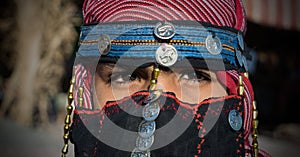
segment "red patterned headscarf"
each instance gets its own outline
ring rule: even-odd
[[[206,22],[214,25],[221,26],[228,26],[244,32],[246,31],[246,22],[245,13],[242,2],[239,0],[225,0],[219,1],[211,0],[207,1],[201,0],[190,1],[172,0],[168,1],[156,0],[158,1],[150,0],[149,1],[143,0],[118,0],[114,1],[100,0],[85,0],[83,6],[83,12],[84,24],[90,24],[102,22],[130,21],[147,20],[189,20],[202,22]]]

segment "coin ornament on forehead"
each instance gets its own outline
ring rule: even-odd
[[[156,56],[155,54],[156,60],[160,65],[164,66],[169,67],[176,63],[176,62],[178,58],[178,54],[176,48],[171,45],[170,45],[163,43],[156,51]]]
[[[110,41],[110,37],[106,34],[101,34],[98,40],[98,48],[100,55],[107,55],[109,53],[111,45]]]
[[[158,23],[154,29],[154,34],[157,38],[165,40],[171,39],[175,34],[175,27],[170,23],[165,21],[163,22]]]
[[[208,51],[210,53],[214,55],[217,55],[221,53],[222,49],[222,45],[221,40],[216,36],[211,34],[207,36],[205,43],[206,48]]]

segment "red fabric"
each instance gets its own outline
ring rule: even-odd
[[[237,92],[237,84],[235,80],[230,76],[230,74],[224,71],[219,71],[216,73],[219,81],[225,86],[226,86],[228,94],[231,95],[235,95],[239,94]]]
[[[252,123],[251,125],[252,117],[252,105],[254,98],[253,89],[252,91],[252,86],[248,78],[247,78],[242,74],[240,74],[236,71],[233,70],[229,71],[220,71],[216,72],[218,79],[227,89],[228,94],[231,95],[238,95],[239,81],[239,76],[241,75],[243,78],[244,93],[243,96],[245,97],[244,102],[244,111],[245,117],[244,126],[246,137],[245,136],[246,140],[249,135],[250,135],[251,129]]]
[[[245,141],[244,145],[245,145],[246,152],[246,156],[252,156],[251,151],[252,147],[249,140],[249,136],[251,135],[252,123],[252,114],[253,110],[252,108],[252,104],[254,100],[254,94],[251,82],[250,81],[244,74],[240,74],[236,71],[233,70],[229,71],[220,71],[216,72],[218,80],[222,83],[221,84],[225,86],[229,95],[238,95],[239,80],[239,76],[242,76],[244,89],[244,93],[243,96],[245,97],[244,102],[244,112],[245,118],[243,124],[244,122],[245,135],[244,139]],[[266,157],[270,157],[270,155],[266,152],[262,150],[259,150],[259,156]]]
[[[208,1],[204,0],[184,0],[186,1],[178,0],[164,1],[158,0],[156,1],[152,0],[148,1],[142,0],[118,0],[114,1],[100,0],[85,0],[83,6],[82,10],[83,12],[84,24],[87,24],[103,22],[129,21],[146,20],[191,20],[196,21],[207,22],[219,26],[228,26],[245,32],[246,28],[246,24],[245,13],[242,2],[241,0],[212,0]]]
[[[83,93],[82,98],[83,96],[83,102],[82,107],[91,109],[93,108],[91,99],[91,95],[92,77],[91,71],[87,70],[88,69],[93,69],[90,67],[85,67],[82,65],[77,65],[74,69],[75,82],[74,89],[74,102],[75,106],[79,106],[79,88],[82,87],[83,89]]]

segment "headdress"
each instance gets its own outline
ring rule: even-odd
[[[244,37],[246,30],[246,20],[242,2],[241,0],[211,1],[149,1],[133,0],[129,1],[125,0],[109,1],[85,0],[83,6],[83,24],[81,28],[80,45],[75,63],[73,84],[71,88],[71,100],[74,99],[75,108],[84,108],[86,111],[77,111],[77,113],[87,114],[89,109],[94,111],[92,91],[93,73],[96,67],[90,64],[96,64],[99,62],[109,62],[140,66],[144,63],[151,63],[158,64],[163,67],[170,67],[174,66],[178,63],[186,61],[194,66],[215,71],[220,81],[227,89],[228,95],[237,95],[243,97],[241,109],[243,121],[238,123],[242,126],[243,132],[241,136],[243,148],[237,149],[237,154],[243,152],[245,156],[258,156],[257,142],[256,139],[257,135],[256,131],[257,127],[257,112],[254,100],[254,96],[251,84],[247,76],[247,59],[251,58],[248,54],[246,45],[244,41]],[[250,144],[249,137],[252,131],[254,142]],[[261,150],[260,154],[264,156],[269,156]],[[69,134],[69,126],[64,133]],[[134,57],[134,62],[127,62]],[[165,96],[170,98],[171,96],[165,93]],[[72,110],[70,104],[68,109]],[[66,126],[70,125],[69,121]],[[127,102],[126,98],[123,102]]]

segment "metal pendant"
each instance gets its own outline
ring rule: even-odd
[[[111,45],[110,41],[110,37],[109,36],[105,34],[101,34],[98,40],[98,48],[100,55],[107,55],[109,53]]]
[[[162,92],[162,90],[152,90],[154,91],[150,91],[150,95],[148,97],[146,101],[146,103],[151,103],[155,101],[161,96]]]
[[[168,67],[169,67],[176,63],[176,62],[178,58],[178,54],[176,48],[171,45],[170,45],[163,43],[156,51],[156,55],[155,55],[157,63],[158,63],[163,66]]]
[[[214,55],[220,54],[222,50],[222,45],[221,41],[217,36],[209,35],[208,35],[205,42],[205,45],[209,53],[213,54]]]
[[[238,131],[242,128],[243,121],[242,117],[239,113],[238,111],[233,109],[233,110],[230,111],[228,117],[228,121],[230,125],[233,130]]]
[[[167,40],[167,39],[171,39],[175,34],[175,27],[170,23],[165,21],[163,22],[158,23],[154,29],[154,34],[157,38]]]
[[[152,145],[154,142],[154,137],[153,135],[147,138],[145,138],[137,137],[136,143],[136,147],[141,151],[145,151],[149,149]]]
[[[147,138],[154,134],[156,127],[156,125],[155,121],[142,121],[139,126],[138,129],[138,134],[143,138]]]
[[[152,102],[154,103],[148,103],[148,104],[144,106],[142,113],[143,118],[147,121],[151,121],[155,120],[158,116],[160,112],[160,105],[156,102]]]
[[[141,151],[136,148],[132,151],[131,156],[132,157],[150,157],[150,151],[146,150],[148,151]]]

